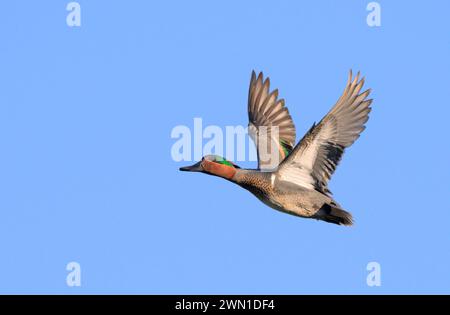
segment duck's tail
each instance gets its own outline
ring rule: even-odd
[[[335,204],[331,204],[325,203],[317,213],[315,217],[320,220],[340,225],[351,226],[353,222],[352,214],[340,208]]]

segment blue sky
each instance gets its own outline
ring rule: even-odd
[[[368,1],[178,1],[80,1],[82,27],[66,26],[66,1],[10,1],[3,3],[0,15],[0,144],[2,148],[0,158],[0,293],[213,293],[295,294],[300,293],[450,293],[449,170],[450,38],[449,1],[381,1],[381,27],[369,27],[366,22]],[[366,131],[346,153],[329,186],[337,200],[355,216],[356,226],[349,228],[293,217],[270,209],[246,191],[216,177],[178,172],[179,167],[186,164],[171,160],[172,130],[177,125],[193,126],[193,117],[202,117],[204,125],[247,125],[246,100],[251,70],[264,71],[286,101],[297,127],[298,138],[333,105],[344,88],[349,68],[362,71],[375,99]],[[368,262],[380,262],[382,286],[370,288],[366,283]],[[81,287],[68,287],[66,265],[73,260],[81,265]],[[253,168],[256,163],[240,163]]]

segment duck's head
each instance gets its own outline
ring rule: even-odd
[[[216,155],[207,155],[202,158],[202,160],[193,165],[180,168],[180,171],[199,172],[205,173],[225,178],[231,180],[234,176],[236,172],[240,167],[233,163],[220,156]]]

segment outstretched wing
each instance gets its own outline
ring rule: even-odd
[[[248,104],[249,126],[249,133],[257,148],[258,156],[258,168],[265,171],[272,170],[278,167],[278,166],[292,150],[295,143],[296,136],[295,127],[291,117],[283,99],[278,99],[278,90],[270,91],[270,78],[264,80],[262,72],[257,77],[253,70],[250,82]]]
[[[345,90],[335,105],[325,117],[316,125],[314,124],[284,162],[280,166],[278,172],[280,180],[291,182],[310,189],[315,189],[325,194],[331,193],[327,186],[330,178],[334,172],[344,152],[345,148],[351,146],[365,128],[364,124],[366,123],[369,117],[368,115],[371,110],[370,106],[372,99],[366,100],[370,92],[370,89],[360,93],[364,83],[364,77],[359,81],[359,72],[353,80],[351,70]]]

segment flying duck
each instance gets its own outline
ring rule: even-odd
[[[371,91],[370,89],[361,92],[364,82],[359,73],[353,79],[351,69],[348,80],[342,95],[332,108],[318,124],[314,124],[299,142],[295,146],[296,134],[295,126],[283,99],[278,99],[278,89],[270,91],[270,78],[263,79],[262,71],[257,77],[253,70],[251,77],[248,101],[249,133],[257,148],[258,158],[258,169],[244,169],[220,156],[214,155],[204,156],[201,161],[191,166],[181,167],[181,171],[199,172],[220,177],[237,184],[249,191],[271,208],[299,217],[316,219],[335,224],[348,226],[353,224],[352,215],[341,207],[333,198],[328,186],[328,182],[341,159],[345,149],[353,144],[365,128],[371,109],[372,99],[367,99]]]

